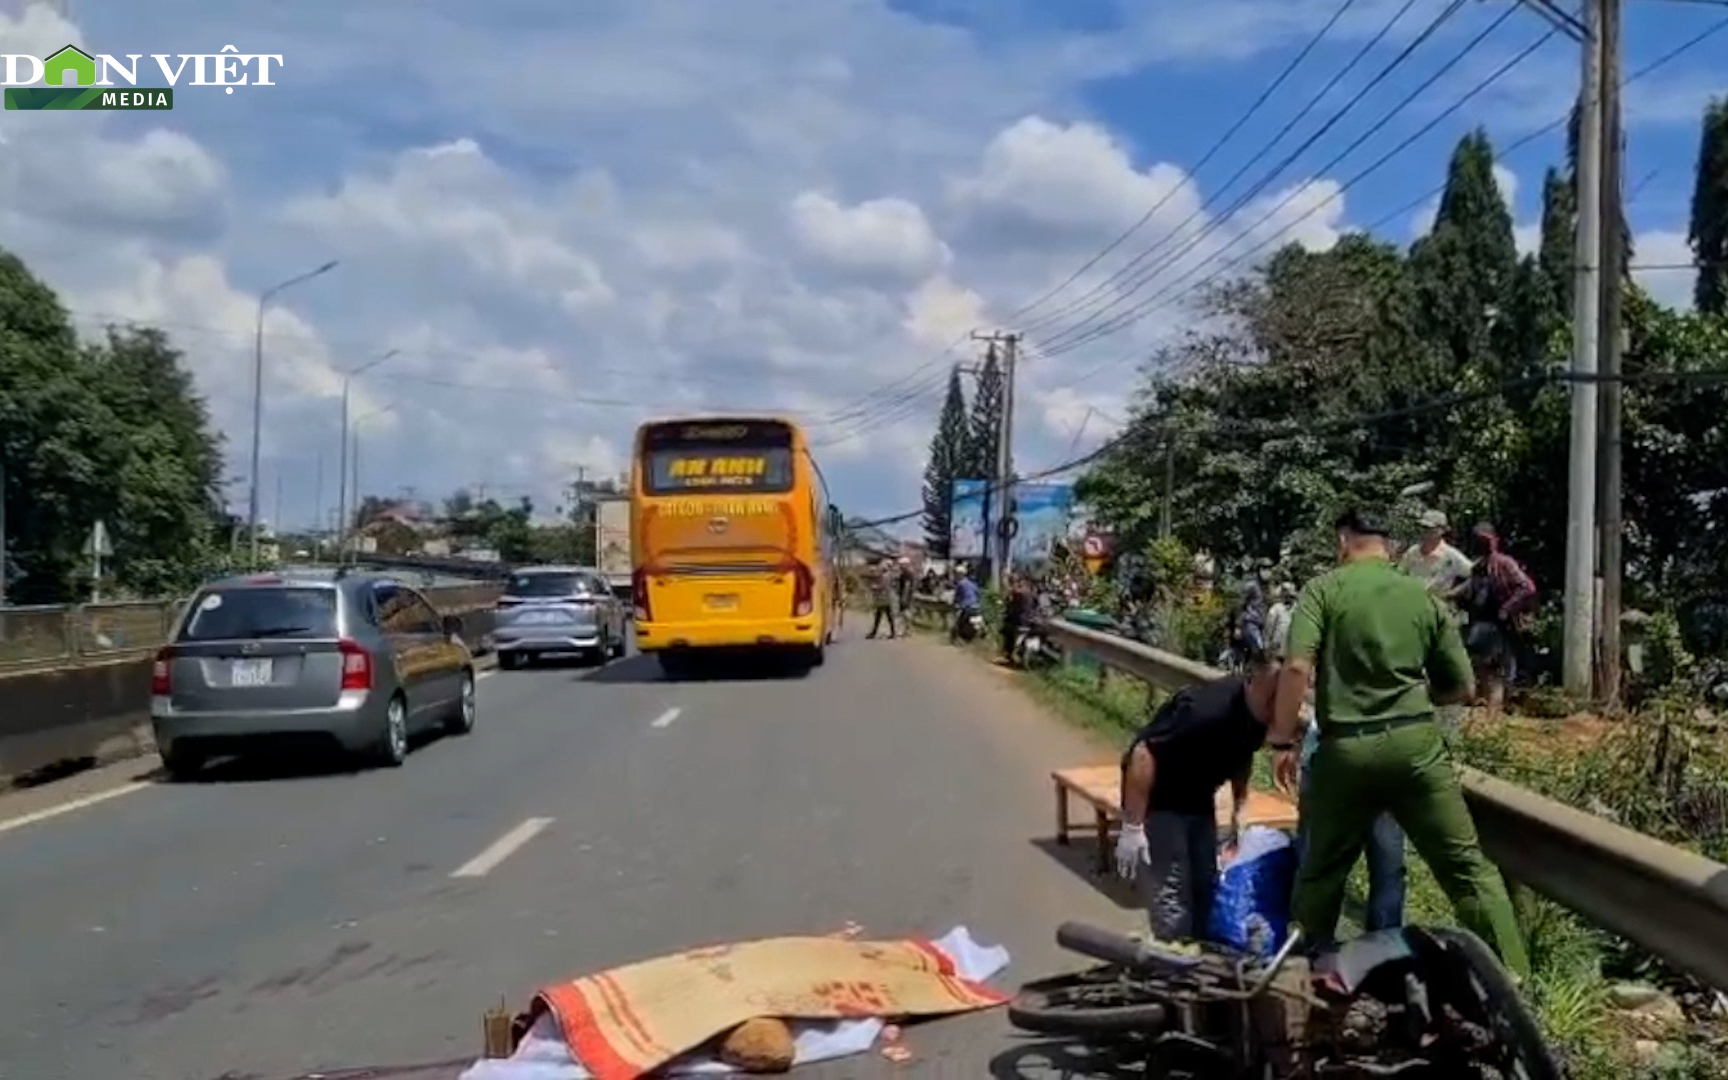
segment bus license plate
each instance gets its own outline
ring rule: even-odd
[[[256,660],[240,660],[233,662],[231,669],[231,686],[242,688],[268,686],[273,680],[273,661],[269,659]]]
[[[708,610],[715,611],[730,611],[738,608],[739,598],[737,594],[708,594],[705,598],[705,605]]]

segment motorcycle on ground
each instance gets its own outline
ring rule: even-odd
[[[1179,946],[1143,941],[1073,921],[1059,927],[1055,938],[1062,947],[1105,962],[1101,968],[1028,983],[1009,1006],[1009,1021],[1024,1032],[1069,1038],[1108,1052],[1136,1075],[1183,1080],[1362,1080],[1381,1077],[1433,1080],[1559,1080],[1564,1075],[1510,977],[1481,939],[1461,930],[1410,927],[1373,933],[1311,957],[1300,954],[1301,934],[1297,929],[1270,960],[1213,945]]]

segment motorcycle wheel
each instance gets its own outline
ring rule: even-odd
[[[1437,941],[1466,960],[1488,1015],[1495,1018],[1495,1028],[1511,1049],[1517,1080],[1563,1080],[1566,1074],[1552,1053],[1537,1023],[1511,977],[1485,942],[1467,930],[1433,929],[1427,932]]]
[[[1123,975],[1120,969],[1104,968],[1031,982],[1023,986],[1008,1007],[1008,1020],[1017,1028],[1030,1033],[1063,1036],[1156,1036],[1169,1025],[1169,1009],[1141,984]]]

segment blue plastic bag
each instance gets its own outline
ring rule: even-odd
[[[1208,936],[1214,941],[1248,953],[1270,957],[1284,942],[1290,925],[1290,901],[1297,865],[1297,853],[1288,833],[1261,826],[1251,826],[1244,831],[1237,849],[1222,866],[1208,924]]]

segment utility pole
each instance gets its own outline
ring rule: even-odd
[[[321,448],[316,455],[316,466],[311,524],[313,559],[314,563],[322,561],[324,539],[322,534],[323,512],[322,495],[324,454]]]
[[[1568,694],[1581,698],[1591,696],[1595,638],[1596,500],[1600,287],[1603,204],[1601,183],[1603,116],[1603,7],[1610,0],[1585,0],[1582,51],[1581,120],[1576,185],[1578,207],[1575,256],[1573,381],[1571,392],[1567,539],[1564,582],[1563,685]]]
[[[1013,494],[1014,478],[1012,446],[1017,364],[1020,338],[1019,334],[999,332],[980,334],[975,332],[972,338],[986,342],[999,361],[1002,383],[1002,398],[997,443],[996,477],[986,490],[986,524],[990,524],[991,493],[997,506],[996,521],[986,538],[987,549],[993,549],[995,554],[991,567],[992,585],[1000,589],[1004,583],[1011,564],[1013,534],[1017,527]]]
[[[1625,247],[1624,168],[1625,147],[1620,86],[1622,75],[1622,0],[1601,0],[1602,96],[1603,135],[1601,189],[1604,200],[1599,345],[1601,368],[1598,492],[1600,592],[1598,614],[1597,695],[1610,706],[1618,704],[1621,691],[1621,620],[1624,560],[1622,538],[1623,520],[1622,439],[1624,388],[1622,369],[1625,334],[1623,323]]]
[[[6,491],[6,473],[4,460],[0,458],[0,610],[7,605],[6,599],[9,568],[5,495]]]

